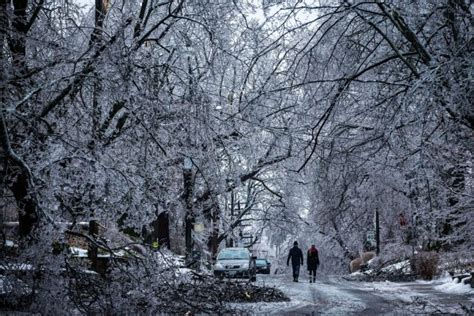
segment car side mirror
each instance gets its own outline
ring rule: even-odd
[[[251,258],[252,260],[256,260],[258,258],[256,256],[252,256]]]

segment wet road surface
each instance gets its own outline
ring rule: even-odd
[[[320,276],[316,283],[311,283],[302,277],[298,283],[293,282],[290,275],[257,275],[257,284],[276,287],[282,290],[291,300],[290,302],[272,303],[263,303],[243,304],[244,308],[253,314],[292,315],[348,314],[353,315],[402,315],[425,314],[474,314],[474,291],[462,294],[445,293],[434,289],[439,283],[433,282],[406,282],[402,283],[386,282],[364,282],[348,281],[336,276]]]

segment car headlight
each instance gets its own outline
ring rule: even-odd
[[[243,269],[248,269],[249,268],[249,264],[248,263],[244,263],[242,266]]]
[[[222,270],[224,268],[222,264],[218,263],[217,262],[214,266],[214,268],[218,270]]]

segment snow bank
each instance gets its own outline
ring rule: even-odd
[[[22,263],[0,263],[0,271],[29,271],[33,270],[33,266],[32,264]]]
[[[384,272],[390,272],[401,271],[405,273],[411,272],[410,271],[410,260],[406,260],[404,261],[398,262],[388,266],[381,269]]]
[[[396,262],[389,265],[376,267],[363,271],[358,271],[351,273],[349,279],[363,281],[382,281],[386,280],[391,281],[398,281],[407,280],[407,278],[411,278],[411,269],[409,260],[403,260],[405,261]],[[375,258],[370,261],[373,262],[376,258]]]
[[[88,251],[89,250],[78,247],[69,247],[71,254],[75,257],[88,257]]]
[[[451,278],[443,278],[443,283],[438,285],[434,286],[434,290],[435,289],[442,292],[456,294],[474,294],[474,289],[470,288],[470,284],[464,284],[462,281],[458,283],[454,280],[451,280]]]
[[[450,294],[474,294],[474,289],[470,287],[470,284],[465,284],[461,281],[462,282],[457,282],[457,280],[453,280],[451,276],[446,272],[442,277],[432,280],[428,281],[422,280],[417,280],[416,283],[421,284],[431,284],[436,291],[438,291]]]

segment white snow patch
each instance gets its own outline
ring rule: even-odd
[[[118,257],[125,257],[127,254],[127,252],[123,250],[119,250],[117,251],[113,251],[113,256]],[[97,257],[100,258],[110,258],[111,256],[111,254],[110,253],[107,253],[103,254],[98,254]]]
[[[20,263],[0,263],[0,270],[7,271],[28,271],[33,270],[33,266],[32,264]]]
[[[15,241],[10,240],[6,240],[5,242],[5,246],[8,247],[14,247],[18,246],[13,242]]]
[[[381,282],[360,282],[361,289],[368,291],[372,291],[382,295],[393,300],[399,300],[403,302],[411,303],[415,294],[415,293],[410,290],[402,285],[403,284],[387,281]],[[416,295],[421,296],[418,292]]]
[[[88,255],[88,250],[86,249],[81,248],[77,247],[70,247],[71,254],[76,257],[87,257]]]
[[[395,272],[410,273],[411,271],[410,262],[409,260],[405,260],[387,266],[382,268],[381,271],[384,272],[388,273]],[[351,275],[353,276],[370,275],[374,273],[374,269],[367,269],[369,270],[361,271],[356,271],[350,274]],[[378,258],[375,257],[366,263],[370,266],[373,261]]]
[[[177,275],[187,275],[192,273],[193,271],[192,269],[188,268],[178,268],[177,271]]]
[[[410,260],[406,260],[404,261],[398,262],[396,263],[383,268],[382,269],[383,272],[391,272],[398,271],[409,272],[410,266]]]
[[[373,270],[368,270],[364,272],[358,271],[354,271],[356,272],[351,273],[351,275],[356,276],[370,274],[370,272]]]
[[[458,283],[454,280],[452,280],[449,278],[445,278],[443,283],[438,285],[434,286],[434,290],[435,289],[442,292],[456,294],[474,294],[474,289],[471,288],[469,284],[464,284],[462,281]]]

